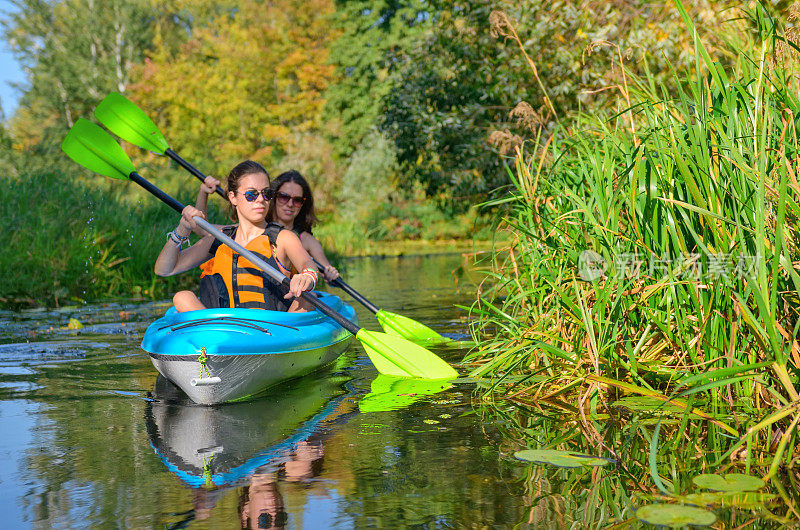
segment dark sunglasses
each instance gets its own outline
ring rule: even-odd
[[[293,206],[299,207],[303,205],[305,198],[300,196],[292,196],[284,192],[278,191],[276,194],[276,199],[283,204],[288,203],[291,199]]]
[[[259,191],[257,190],[249,190],[243,193],[244,198],[249,202],[252,202],[256,200],[260,193],[265,201],[270,201],[273,196],[273,191],[269,188],[265,188]]]

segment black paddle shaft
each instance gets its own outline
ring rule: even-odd
[[[373,313],[377,314],[380,309],[353,288],[346,283],[340,278],[338,278],[328,283],[343,290]],[[322,270],[324,270],[324,266],[318,261],[312,257],[317,266]]]
[[[253,263],[269,275],[272,280],[288,288],[290,280],[254,254],[223,233],[202,217],[197,216],[193,219],[200,227]],[[306,291],[299,297],[308,302],[321,312],[336,322],[355,336],[361,329],[328,306],[311,293]],[[152,194],[180,214],[185,206],[133,171],[129,176],[131,180]]]
[[[165,154],[174,160],[202,182],[204,182],[207,177],[192,165],[186,161],[170,148],[166,148]],[[223,189],[218,185],[215,192],[227,201],[228,199]]]

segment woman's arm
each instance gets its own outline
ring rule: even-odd
[[[323,266],[323,275],[326,281],[330,282],[340,277],[337,269],[331,265],[324,252],[320,243],[313,235],[308,232],[302,232],[300,239],[305,250],[318,262]]]
[[[181,245],[169,237],[166,242],[155,262],[154,269],[155,274],[159,276],[169,276],[183,272],[197,266],[207,259],[214,237],[202,230],[205,236],[193,245],[185,250],[181,250]],[[205,217],[204,213],[191,206],[186,206],[183,211],[180,222],[174,232],[179,238],[186,237],[194,230],[202,231],[191,218],[195,216]]]
[[[216,192],[216,189],[220,182],[218,179],[208,176],[201,184],[196,201],[195,208],[205,214],[207,213],[207,206],[208,196]],[[193,231],[202,237],[206,235],[206,233],[200,229],[196,229]]]
[[[296,234],[289,230],[281,230],[278,235],[276,243],[276,249],[279,254],[288,257],[288,259],[295,268],[302,272],[291,277],[290,291],[285,298],[298,297],[304,291],[312,290],[316,284],[316,268],[311,257],[304,248],[300,240]]]

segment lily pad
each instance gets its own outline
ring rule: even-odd
[[[643,506],[636,511],[635,516],[640,520],[647,523],[659,526],[664,526],[673,528],[687,526],[707,526],[713,524],[716,520],[716,515],[712,512],[698,507],[668,504],[652,504],[654,505]]]
[[[681,415],[685,413],[685,409],[673,403],[665,403],[664,400],[648,396],[626,396],[612,403],[612,406],[623,407],[635,412],[641,412],[659,414],[679,414]],[[689,413],[689,419],[699,419],[701,416]]]
[[[714,474],[702,474],[693,478],[693,483],[699,487],[708,489],[713,491],[736,492],[744,492],[755,491],[764,487],[765,483],[762,479],[748,475],[735,473],[731,473],[723,476]]]
[[[744,509],[752,509],[761,507],[774,501],[778,495],[756,492],[703,492],[685,495],[677,498],[681,502],[698,506],[715,506],[734,507]]]
[[[595,456],[558,450],[534,449],[524,450],[513,453],[517,459],[542,464],[550,464],[558,467],[569,468],[604,466],[614,462],[614,460]]]

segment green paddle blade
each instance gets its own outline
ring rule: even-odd
[[[112,92],[98,105],[94,112],[96,118],[111,131],[121,138],[144,149],[163,155],[169,147],[165,138],[150,118],[137,106],[119,93]]]
[[[426,379],[440,379],[457,377],[457,373],[450,365],[434,354],[423,347],[401,338],[383,333],[360,329],[355,337],[362,343],[370,359],[381,374],[403,377],[418,377]]]
[[[118,179],[128,179],[130,174],[134,172],[135,168],[127,155],[115,139],[98,125],[81,118],[77,120],[64,139],[61,146],[62,150],[75,162],[99,174]]]
[[[380,374],[371,382],[371,392],[362,398],[358,403],[361,412],[376,412],[400,409],[409,406],[424,396],[432,395],[447,389],[452,386],[449,380],[431,380],[399,377]]]
[[[420,344],[431,346],[451,345],[457,341],[444,337],[430,328],[410,318],[383,310],[379,310],[375,316],[386,333]]]

